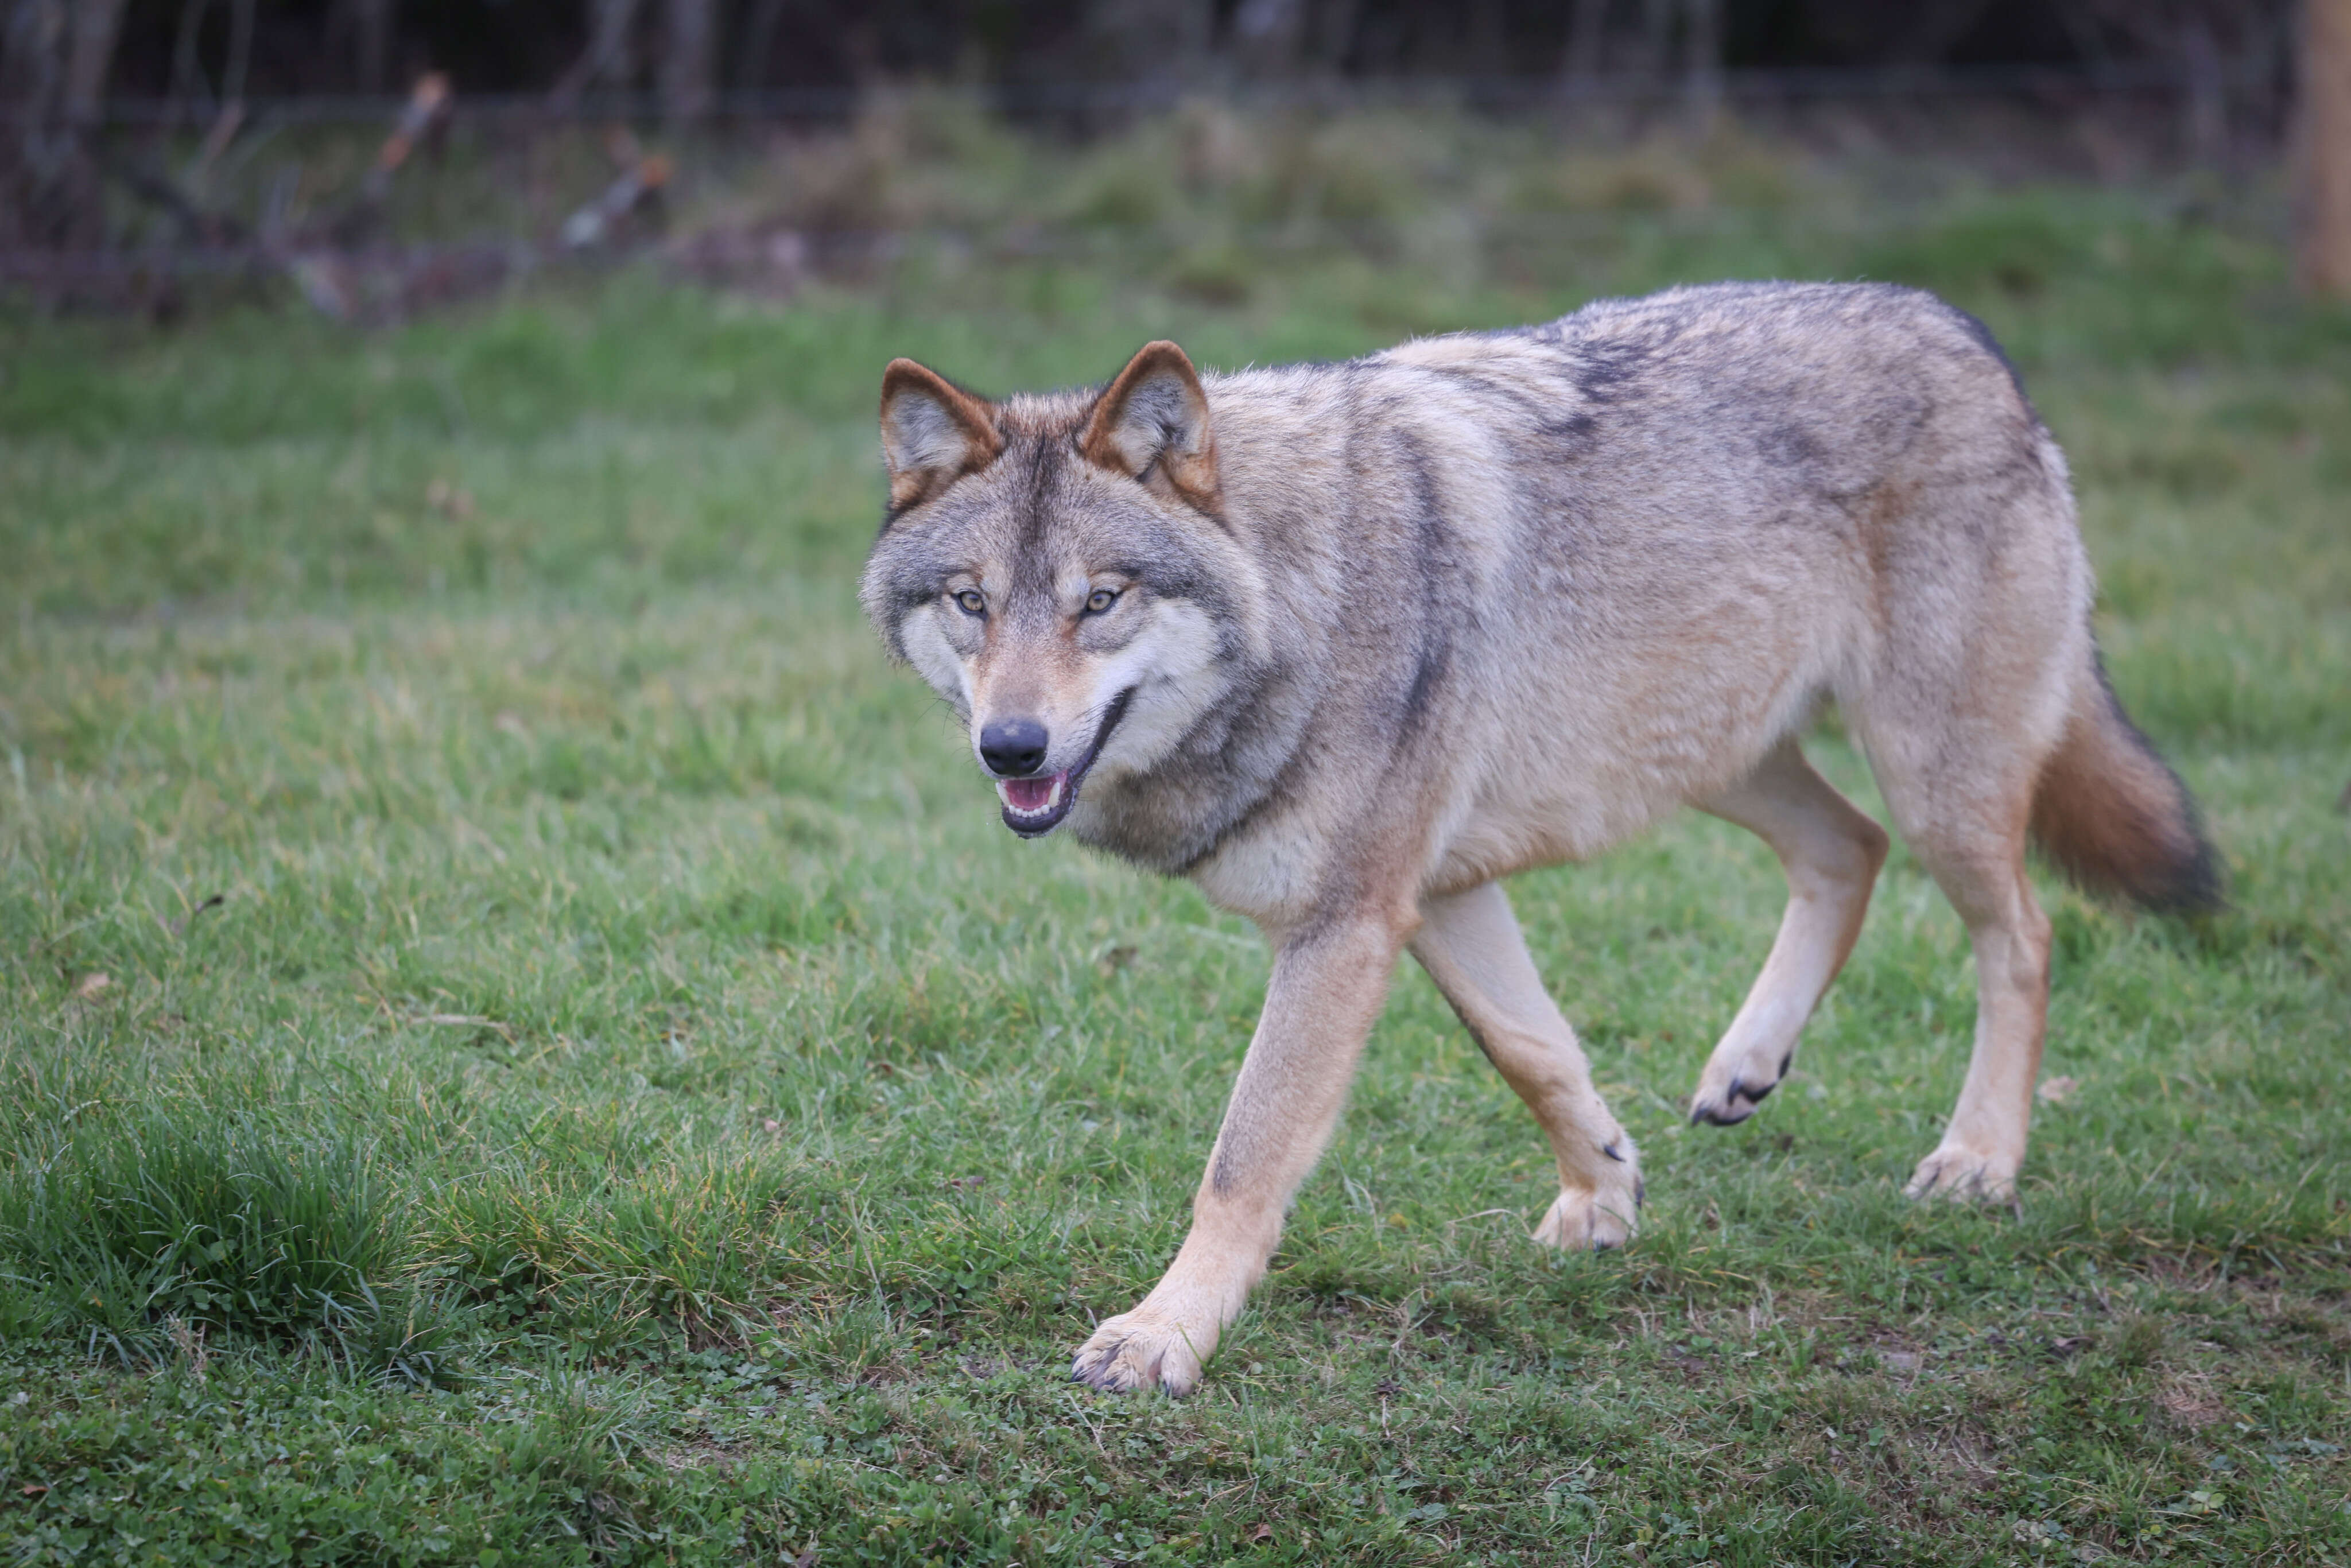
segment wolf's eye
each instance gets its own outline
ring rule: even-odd
[[[1089,595],[1084,607],[1087,613],[1097,615],[1106,612],[1116,602],[1120,596],[1117,591],[1105,589],[1097,589]]]
[[[986,602],[984,596],[976,590],[967,589],[956,592],[952,596],[954,601],[965,613],[976,617],[985,615]]]

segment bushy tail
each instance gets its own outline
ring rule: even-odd
[[[2223,901],[2217,856],[2202,832],[2195,802],[2184,785],[2125,714],[2094,653],[2092,667],[2078,683],[2064,738],[2037,781],[2030,829],[2042,852],[2074,882],[2093,893],[2120,895],[2150,911],[2187,915],[2218,909]]]

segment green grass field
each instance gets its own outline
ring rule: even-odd
[[[1823,220],[1813,207],[1619,212],[1531,252],[1283,245],[1190,256],[967,265],[915,248],[877,280],[753,305],[623,275],[358,337],[284,312],[226,314],[174,332],[7,317],[0,336],[0,1547],[6,1563],[1897,1563],[2351,1561],[2351,834],[2335,802],[2351,778],[2351,318],[2299,306],[2258,226],[2111,192],[1959,193],[1882,223]],[[1416,971],[1402,976],[1332,1150],[1302,1192],[1274,1270],[1191,1400],[1098,1396],[1064,1380],[1091,1320],[1129,1307],[1172,1254],[1269,967],[1258,936],[1179,886],[1003,831],[950,716],[881,658],[851,591],[881,500],[870,410],[881,364],[911,352],[987,391],[1102,377],[1157,334],[1217,365],[1361,351],[1411,331],[1542,318],[1600,292],[1753,276],[1897,277],[1946,289],[2002,334],[2076,468],[2116,685],[2201,796],[2232,877],[2232,911],[2196,929],[2122,917],[2046,883],[2060,946],[2045,1103],[2016,1207],[1912,1207],[1896,1191],[1956,1096],[1974,1004],[1959,923],[1899,849],[1788,1089],[1738,1130],[1686,1129],[1678,1106],[1770,944],[1782,889],[1760,841],[1692,817],[1594,865],[1521,877],[1513,893],[1538,956],[1648,1162],[1646,1229],[1621,1254],[1554,1258],[1525,1240],[1553,1181],[1539,1133]],[[1874,810],[1865,770],[1831,728],[1813,746],[1825,770]]]

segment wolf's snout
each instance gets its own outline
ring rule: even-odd
[[[981,729],[979,751],[984,763],[998,777],[1023,778],[1035,774],[1043,765],[1047,756],[1049,737],[1044,726],[1033,719],[1022,717],[991,721]]]

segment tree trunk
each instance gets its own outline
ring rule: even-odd
[[[89,131],[99,121],[124,7],[124,0],[79,0],[74,7],[74,29],[67,78],[67,113],[73,124]]]
[[[1314,51],[1316,68],[1334,80],[1343,77],[1348,60],[1353,53],[1361,21],[1361,0],[1330,0],[1319,8],[1316,26],[1317,41]]]
[[[1476,78],[1498,78],[1508,74],[1507,18],[1500,0],[1474,0],[1468,7],[1465,44],[1467,74]]]
[[[736,51],[731,77],[737,92],[757,93],[768,85],[769,57],[773,52],[776,34],[781,21],[786,0],[757,0]]]
[[[665,0],[665,43],[661,64],[659,87],[664,114],[674,128],[698,123],[707,118],[714,106],[717,24],[716,0]]]
[[[1571,89],[1587,92],[1596,89],[1601,81],[1607,16],[1611,0],[1572,0],[1561,76]]]
[[[75,118],[74,79],[78,37],[70,0],[8,0],[0,43],[0,248],[73,249],[95,246],[104,236],[98,171],[86,144],[86,124]]]
[[[2306,0],[2300,72],[2297,134],[2300,168],[2300,279],[2309,294],[2351,300],[2351,0]]]
[[[1721,16],[1721,0],[1686,0],[1685,30],[1683,35],[1685,111],[1690,134],[1701,139],[1710,136],[1716,128],[1723,98]]]
[[[1243,0],[1232,17],[1236,52],[1247,74],[1261,79],[1286,82],[1293,72],[1307,18],[1304,0]]]
[[[2182,24],[2179,47],[2184,68],[2186,95],[2184,140],[2189,162],[2197,168],[2218,169],[2225,163],[2227,153],[2227,97],[2222,58],[2207,16],[2192,12]]]
[[[354,0],[355,42],[355,82],[360,92],[372,97],[388,90],[394,29],[394,0]]]
[[[632,46],[638,0],[589,0],[590,32],[588,47],[555,86],[549,98],[559,110],[570,109],[584,90],[593,87],[633,85],[635,74]]]
[[[1650,78],[1652,87],[1666,79],[1669,69],[1675,16],[1681,0],[1642,0],[1642,21],[1640,74]]]

